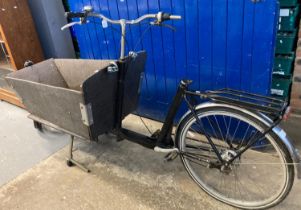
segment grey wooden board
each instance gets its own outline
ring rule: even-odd
[[[118,72],[110,73],[106,71],[99,71],[91,77],[84,82],[82,87],[84,95],[85,104],[90,104],[92,108],[93,124],[90,126],[91,136],[92,139],[98,139],[98,136],[105,132],[110,131],[115,127],[116,111],[117,84]]]
[[[94,60],[72,59],[55,59],[55,62],[58,69],[70,89],[81,90],[81,86],[84,81],[96,73],[96,71],[101,70],[106,70],[106,69],[110,64],[110,62],[114,62],[114,60]]]
[[[10,74],[5,78],[16,91],[30,113],[39,118],[55,125],[70,132],[74,133],[87,139],[96,139],[101,134],[113,128],[114,118],[114,110],[111,106],[115,101],[117,77],[107,73],[107,68],[113,60],[88,60],[66,59],[50,59]],[[95,112],[101,113],[95,121],[101,123],[91,127],[84,125],[82,121],[82,115],[80,109],[80,104],[91,103]],[[82,85],[86,80],[95,81],[90,91],[95,91],[89,94],[95,101],[84,101],[82,89]],[[95,136],[91,136],[91,130],[97,126],[101,126],[101,132]],[[101,103],[93,103],[97,101]],[[106,108],[111,107],[111,109]]]
[[[11,84],[21,98],[23,103],[30,113],[57,125],[62,128],[68,130],[86,138],[89,139],[89,128],[82,123],[82,118],[80,110],[80,103],[84,103],[83,100],[82,93],[81,92],[64,88],[51,86],[34,82],[10,78],[8,78],[9,83]]]
[[[71,134],[69,135],[72,136],[77,137],[81,139],[85,139],[84,137],[80,136],[79,135],[68,130],[66,130],[56,125],[45,120],[31,114],[27,117],[30,119],[34,121],[39,122],[42,124],[55,129],[59,131],[63,132],[67,134]]]
[[[59,87],[63,87],[68,88],[67,84],[62,76],[58,70],[53,58],[45,61],[35,64],[31,66],[12,73],[8,75],[9,78],[13,78],[20,79],[28,81],[55,86]]]
[[[125,117],[129,114],[136,110],[138,105],[140,92],[140,87],[142,80],[142,73],[144,72],[146,61],[147,55],[145,51],[143,51],[137,53],[137,57],[135,58],[127,57],[128,61],[129,62],[127,71],[125,76],[124,87],[123,111],[123,117]]]
[[[50,59],[34,65],[8,75],[6,78],[9,83],[16,91],[30,113],[39,118],[68,131],[92,140],[97,140],[98,136],[113,129],[116,121],[116,109],[117,87],[118,72],[108,72],[107,68],[114,60],[87,60],[65,59]],[[129,56],[125,62],[129,62],[129,68],[125,80],[124,116],[135,110],[138,100],[138,93],[140,73],[144,70],[146,56],[146,52],[140,52],[135,59]],[[93,122],[89,127],[83,124],[80,104],[91,105]]]
[[[12,70],[9,70],[4,68],[0,68],[0,77],[3,77],[10,73],[12,73]]]

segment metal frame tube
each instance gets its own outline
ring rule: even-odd
[[[125,44],[126,28],[126,23],[125,19],[121,19],[120,21],[121,29],[121,47],[120,52],[121,50],[120,54],[120,58],[122,61],[125,57]]]
[[[68,166],[72,166],[72,164],[76,165],[77,166],[82,170],[88,173],[91,171],[85,167],[81,164],[75,160],[73,158],[73,152],[74,140],[74,136],[72,135],[70,135],[70,138],[71,142],[70,140],[69,151],[69,158],[67,160],[67,164]],[[69,161],[69,165],[68,163]]]
[[[178,88],[177,92],[169,109],[163,125],[158,138],[157,142],[157,146],[162,147],[167,146],[171,146],[173,143],[171,136],[172,132],[173,122],[176,114],[183,100],[183,96],[184,96],[190,82],[182,80]]]

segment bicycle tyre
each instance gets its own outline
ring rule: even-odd
[[[283,169],[284,167],[285,174],[283,186],[280,187],[278,194],[269,199],[260,201],[249,201],[245,200],[238,201],[228,195],[223,195],[212,187],[205,183],[199,176],[192,167],[187,157],[181,153],[188,148],[187,143],[184,143],[189,140],[186,136],[188,132],[192,132],[189,129],[193,122],[196,122],[194,115],[190,113],[182,120],[178,127],[176,135],[176,145],[179,149],[182,162],[186,170],[195,183],[202,189],[211,196],[220,201],[235,207],[246,209],[262,209],[269,208],[278,204],[285,199],[285,198],[289,193],[292,187],[294,179],[294,168],[292,159],[288,150],[279,137],[272,131],[265,135],[265,141],[268,139],[279,155],[284,164],[279,164]],[[195,111],[199,119],[204,119],[203,116],[210,116],[218,114],[224,114],[243,121],[249,123],[259,131],[263,131],[267,129],[266,125],[256,118],[242,111],[230,107],[217,106],[213,107],[201,108]],[[258,154],[264,153],[262,156],[268,154],[255,149],[249,151]],[[233,168],[244,167],[247,166],[240,163],[242,165],[233,167]],[[204,170],[215,170],[214,174],[216,174],[217,169],[213,168],[214,169],[201,169]],[[223,148],[222,146],[219,153],[222,153]],[[252,164],[258,164],[260,169],[260,162]],[[189,149],[194,148],[190,145]],[[275,166],[271,165],[271,167],[276,167],[276,163]],[[216,179],[219,177],[214,177],[212,178]],[[210,122],[210,117],[207,121]],[[223,137],[222,132],[220,137]],[[219,145],[221,143],[217,141]],[[242,155],[241,159],[243,159]],[[239,165],[239,163],[235,164]]]

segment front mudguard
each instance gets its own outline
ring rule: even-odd
[[[287,135],[285,131],[278,126],[277,126],[273,128],[273,132],[277,135],[278,135],[287,148],[289,152],[294,163],[295,169],[298,179],[301,179],[301,161],[300,154],[298,150],[293,144],[292,142]],[[215,108],[221,107],[225,107],[234,109],[245,113],[257,119],[263,123],[268,126],[271,126],[273,122],[270,118],[265,115],[261,113],[257,113],[240,107],[227,104],[216,103],[212,102],[208,102],[200,104],[195,109],[199,109],[211,107],[217,107]],[[189,111],[184,114],[182,118],[180,119],[179,124],[180,125],[182,121],[185,117],[191,113],[191,111]]]

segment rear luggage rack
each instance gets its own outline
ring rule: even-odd
[[[284,115],[286,111],[287,105],[287,101],[286,101],[276,98],[250,93],[244,91],[240,91],[226,88],[227,89],[222,89],[214,91],[207,91],[206,94],[206,98],[208,98],[213,101],[223,103],[229,104],[237,106],[256,111],[267,114],[275,118],[278,118]]]

